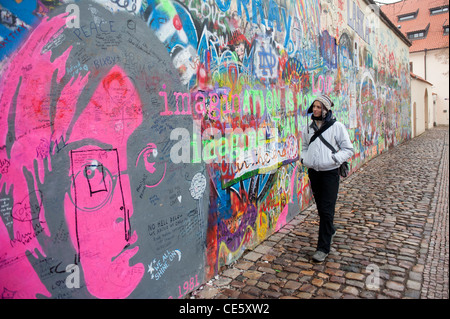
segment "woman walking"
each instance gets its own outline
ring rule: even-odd
[[[334,225],[334,221],[335,207],[340,183],[339,167],[345,162],[353,156],[354,152],[346,127],[335,119],[332,114],[331,108],[335,105],[327,95],[321,95],[314,100],[307,112],[308,114],[312,113],[312,122],[303,129],[302,134],[302,150],[300,158],[302,164],[308,168],[308,173],[320,220],[317,249],[312,258],[315,262],[323,262],[329,253],[332,240],[336,232]],[[324,143],[328,142],[336,151],[335,153]]]

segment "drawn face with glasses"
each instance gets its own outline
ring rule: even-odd
[[[65,27],[65,13],[44,20],[33,30],[29,38],[2,71],[0,81],[0,223],[0,294],[3,290],[8,297],[33,298],[40,296],[55,298],[125,298],[131,295],[161,295],[162,289],[169,296],[167,281],[156,282],[146,275],[145,268],[151,256],[159,257],[167,249],[175,247],[192,258],[177,266],[189,271],[191,276],[198,274],[204,253],[203,239],[197,246],[192,245],[192,239],[200,238],[196,232],[204,233],[204,229],[184,228],[183,221],[200,226],[204,216],[199,214],[202,195],[188,191],[193,176],[203,169],[202,165],[181,164],[177,166],[170,162],[170,148],[176,142],[169,140],[170,131],[177,127],[188,127],[192,125],[192,117],[174,118],[160,116],[158,87],[148,85],[151,78],[164,79],[178,88],[179,75],[170,63],[161,63],[164,57],[136,52],[136,59],[152,65],[161,64],[150,72],[138,71],[125,63],[94,69],[91,64],[96,54],[103,55],[117,51],[107,50],[99,53],[95,42],[89,44],[70,41],[71,30]],[[161,243],[147,233],[148,225],[175,215],[181,224],[172,225],[185,230],[182,240],[166,231],[167,241]],[[78,265],[69,269],[79,269],[80,288],[70,290],[65,283],[67,265]],[[90,62],[76,76],[66,71],[85,57],[92,53]],[[174,266],[172,273],[166,277],[175,287],[183,274]],[[103,10],[105,21],[116,18]],[[129,48],[127,42],[122,44],[124,50]],[[143,37],[153,39],[146,32]],[[156,52],[163,52],[163,45]]]
[[[7,105],[14,114],[14,124],[3,116],[0,128],[1,146],[0,159],[7,158],[12,165],[2,172],[0,183],[0,201],[9,205],[14,213],[2,219],[0,231],[0,254],[7,256],[28,256],[17,261],[13,267],[0,267],[0,278],[8,278],[1,284],[12,294],[17,293],[24,298],[33,298],[38,294],[54,298],[57,280],[48,276],[49,269],[64,269],[68,264],[75,263],[81,265],[84,288],[90,295],[101,298],[123,298],[128,296],[140,282],[145,272],[143,264],[129,262],[140,248],[136,244],[139,235],[131,228],[130,221],[133,211],[132,192],[130,181],[130,169],[142,169],[148,174],[157,174],[160,164],[150,160],[158,155],[156,145],[142,140],[142,150],[150,144],[152,148],[145,151],[146,159],[144,167],[136,167],[137,154],[130,155],[128,139],[143,122],[141,101],[133,82],[119,66],[114,66],[101,80],[89,98],[81,98],[88,85],[88,75],[72,79],[70,83],[52,82],[52,75],[59,66],[49,61],[49,57],[36,54],[42,49],[32,41],[23,50],[33,56],[40,56],[40,68],[21,72],[7,71],[1,84],[6,92],[18,92],[15,99],[10,93],[2,96],[2,105]],[[61,89],[53,111],[49,101],[50,93],[59,84]],[[9,70],[22,70],[21,66],[25,61],[15,61]],[[24,288],[22,279],[24,274],[29,274]],[[162,169],[159,179],[164,178]],[[8,82],[12,86],[7,90]]]

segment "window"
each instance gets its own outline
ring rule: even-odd
[[[449,35],[449,25],[445,25],[447,26],[443,26],[444,31],[443,34],[445,35]]]
[[[419,31],[413,32],[408,33],[408,39],[413,40],[421,39],[426,37],[426,34],[424,30],[423,31]]]
[[[430,22],[424,30],[419,30],[406,33],[409,40],[414,40],[423,39],[427,37],[427,34],[430,26]]]
[[[398,18],[399,22],[400,21],[410,20],[415,18],[415,15],[413,14],[411,15],[403,16]]]
[[[415,11],[417,12],[413,12],[405,14],[403,14],[396,17],[398,17],[398,21],[404,21],[411,20],[416,18],[419,10]]]
[[[449,6],[447,5],[445,6],[444,6],[433,8],[430,9],[430,15],[434,15],[443,13],[447,13],[449,10]]]

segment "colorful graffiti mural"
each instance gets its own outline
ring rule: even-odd
[[[0,87],[0,289],[3,298],[180,298],[220,272],[221,266],[232,262],[283,226],[310,204],[312,196],[306,170],[298,161],[301,150],[301,127],[308,124],[306,110],[316,95],[328,93],[335,102],[335,115],[348,129],[356,152],[350,163],[353,171],[381,152],[410,138],[408,46],[383,23],[373,19],[373,11],[364,1],[344,0],[266,0],[134,0],[60,1],[24,0],[1,3],[0,38],[1,79]]]

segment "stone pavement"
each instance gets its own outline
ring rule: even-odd
[[[272,235],[231,265],[223,267],[221,274],[190,294],[191,299],[235,299],[292,298],[307,299],[326,298],[337,299],[358,298],[373,299],[422,298],[449,299],[449,212],[448,203],[449,181],[449,126],[438,126],[374,158],[341,183],[335,218],[336,234],[329,257],[322,263],[313,263],[311,259],[318,237],[318,217],[314,204],[297,216],[280,231]]]

